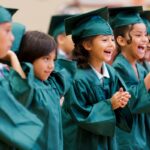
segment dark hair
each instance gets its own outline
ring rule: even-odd
[[[133,29],[133,25],[126,25],[128,26],[124,26],[113,29],[114,35],[115,40],[117,49],[119,53],[121,50],[121,48],[117,41],[117,37],[120,36],[124,37],[125,38],[127,34],[129,38],[128,37],[127,42],[129,45],[132,41],[132,38],[130,34],[131,30]]]
[[[20,49],[18,55],[18,57],[21,62],[23,61],[33,63],[33,61],[39,58],[47,55],[53,51],[56,51],[56,55],[57,53],[57,45],[55,41],[52,36],[46,34],[42,32],[36,31],[29,31],[25,33],[21,42]]]
[[[83,47],[82,43],[85,42],[92,42],[92,40],[96,37],[95,36],[89,37],[83,39],[77,40],[79,41],[75,40],[74,39],[75,47],[73,51],[73,52],[72,56],[73,54],[72,59],[78,62],[77,63],[77,64],[79,68],[86,68],[88,67],[89,57],[90,56],[88,51]]]

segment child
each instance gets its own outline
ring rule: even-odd
[[[133,114],[133,127],[131,133],[127,133],[118,129],[117,130],[117,141],[119,150],[128,149],[132,150],[139,149],[149,149],[147,142],[146,144],[148,134],[147,131],[147,127],[146,122],[148,115],[141,112],[149,112],[150,110],[149,99],[150,95],[148,91],[149,91],[150,87],[150,73],[146,77],[146,72],[141,65],[137,63],[137,59],[138,60],[144,57],[145,51],[147,47],[147,43],[148,41],[147,36],[147,32],[146,27],[141,18],[139,12],[143,11],[141,6],[137,7],[133,7],[115,8],[110,10],[111,22],[112,26],[114,30],[114,34],[118,49],[120,50],[120,54],[116,58],[113,64],[113,66],[115,69],[125,82],[132,96],[132,98],[129,103],[129,106]]]
[[[33,95],[33,99],[30,101],[26,101],[25,105],[34,113],[38,116],[43,123],[44,124],[44,128],[42,132],[33,149],[37,150],[63,150],[62,126],[61,117],[61,113],[59,101],[61,96],[63,96],[68,89],[71,83],[76,70],[76,66],[74,62],[60,59],[58,60],[61,65],[59,68],[63,68],[58,72],[54,71],[54,61],[56,57],[56,53],[57,45],[52,37],[41,32],[35,31],[28,31],[24,36],[21,43],[20,51],[18,56],[21,62],[28,62],[33,64],[33,68],[35,77],[31,76],[32,72],[32,68],[28,68],[26,74],[30,84],[34,91]]]
[[[49,34],[53,36],[55,39],[57,43],[58,47],[57,50],[58,48],[58,54],[57,58],[59,59],[60,58],[68,59],[70,56],[74,47],[73,40],[72,42],[71,36],[66,36],[64,24],[64,19],[68,17],[72,17],[70,16],[72,15],[66,14],[62,15],[56,15],[52,16],[49,29]]]
[[[145,11],[141,13],[141,16],[147,28],[148,38],[148,42],[147,49],[145,53],[144,58],[141,59],[140,62],[145,69],[149,72],[150,72],[150,11]]]
[[[70,59],[71,55],[72,55],[72,51],[74,47],[74,45],[70,35],[68,37],[65,32],[64,19],[73,15],[68,14],[63,14],[61,15],[56,15],[52,16],[49,28],[49,32],[48,33],[53,36],[57,44],[57,59]],[[64,97],[61,97],[60,104],[61,106],[64,100]],[[55,65],[59,70],[58,66],[62,64],[58,64],[57,65],[58,61],[56,61]]]
[[[91,150],[108,150],[112,149],[116,150],[117,146],[115,140],[115,129],[116,125],[122,129],[130,132],[132,125],[132,117],[129,110],[127,106],[126,106],[131,95],[123,89],[124,87],[122,82],[116,74],[112,67],[104,62],[110,60],[112,52],[115,48],[115,45],[113,37],[113,33],[109,25],[106,20],[108,17],[108,12],[107,8],[102,8],[97,10],[87,13],[71,17],[65,20],[66,34],[72,34],[72,38],[75,44],[74,54],[74,58],[77,62],[78,66],[74,82],[70,89],[65,96],[65,100],[62,109],[63,132],[64,140],[64,150],[84,150],[82,149]]]
[[[14,38],[11,31],[11,25],[12,17],[11,15],[4,7],[0,6],[0,59],[5,59],[9,60],[13,68],[10,68],[9,72],[8,70],[5,66],[5,65],[1,64],[0,71],[1,72],[0,77],[0,149],[11,149],[15,148],[24,149],[31,149],[33,146],[38,137],[41,132],[42,128],[42,122],[34,115],[30,112],[17,101],[12,94],[12,90],[9,85],[10,83],[10,79],[14,81],[15,79],[12,75],[11,73],[16,71],[24,78],[25,78],[24,73],[16,56],[10,49]],[[4,73],[7,72],[7,75]],[[32,134],[30,133],[32,130]]]

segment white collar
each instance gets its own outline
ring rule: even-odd
[[[100,80],[105,77],[108,78],[110,78],[110,76],[107,68],[105,63],[102,64],[103,73],[104,74],[102,74],[95,69],[92,65],[90,65],[93,70],[96,74],[97,76]]]
[[[58,49],[58,54],[61,55],[66,56],[66,54],[62,49]]]

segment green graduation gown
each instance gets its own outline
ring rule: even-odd
[[[17,74],[13,73],[16,78],[15,82],[10,83],[13,88],[13,92],[15,96],[19,99],[21,103],[27,107],[31,112],[37,115],[44,125],[44,127],[41,133],[32,150],[63,150],[63,146],[62,127],[61,113],[60,104],[60,97],[64,95],[69,88],[73,80],[75,74],[76,68],[76,63],[74,62],[61,59],[57,60],[57,66],[55,70],[46,81],[42,81],[34,77],[33,79],[32,67],[29,65],[25,67],[24,68],[24,69],[27,74],[27,78],[30,89],[29,91],[27,85],[25,95],[27,98],[29,95],[33,95],[32,99],[27,99],[26,102],[21,98],[20,97],[19,91],[20,92],[21,85],[25,85],[24,81],[22,80],[18,81],[20,77]],[[17,86],[20,85],[20,88]]]
[[[13,78],[8,70],[7,71],[6,70],[7,74],[6,76],[4,75],[5,69],[3,69],[2,71],[1,69],[0,86],[0,150],[12,150],[14,146],[18,149],[27,150],[32,149],[37,139],[41,133],[42,128],[43,130],[43,125],[41,121],[39,120],[37,116],[32,113],[23,106],[18,101],[12,94],[10,86],[9,87],[10,83],[7,77],[8,74],[12,81],[13,79]]]
[[[131,132],[129,133],[127,133],[118,129],[117,132],[117,142],[119,146],[119,150],[136,150],[134,149],[141,150],[149,150],[150,148],[147,143],[147,136],[150,138],[148,131],[148,129],[146,126],[146,121],[148,121],[149,115],[149,113],[145,114],[141,112],[150,112],[150,93],[146,90],[144,82],[144,76],[145,78],[147,72],[145,70],[141,65],[137,63],[136,66],[138,71],[139,79],[139,81],[137,78],[131,65],[127,60],[122,54],[119,54],[115,60],[113,64],[113,66],[118,73],[125,82],[132,96],[130,101],[129,102],[129,107],[133,114],[133,127]]]
[[[145,68],[147,72],[150,72],[150,63],[146,61],[145,61],[141,63],[144,68]]]
[[[117,109],[115,112],[112,108],[110,100],[112,96],[120,87],[124,87],[121,80],[116,76],[114,69],[110,66],[106,64],[110,77],[111,78],[104,78],[103,84],[101,84],[97,76],[93,70],[90,66],[86,69],[78,69],[73,84],[65,96],[65,100],[63,104],[62,111],[63,130],[64,142],[64,150],[84,150],[82,149],[91,150],[116,150],[117,148],[115,137],[115,131],[116,125],[125,130],[129,132],[132,127],[132,116],[127,106],[123,109]]]

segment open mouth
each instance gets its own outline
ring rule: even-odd
[[[112,51],[110,50],[105,50],[104,53],[108,55],[111,55],[112,53]]]
[[[140,46],[142,45],[138,46],[138,52],[142,54],[145,53],[145,46]]]

